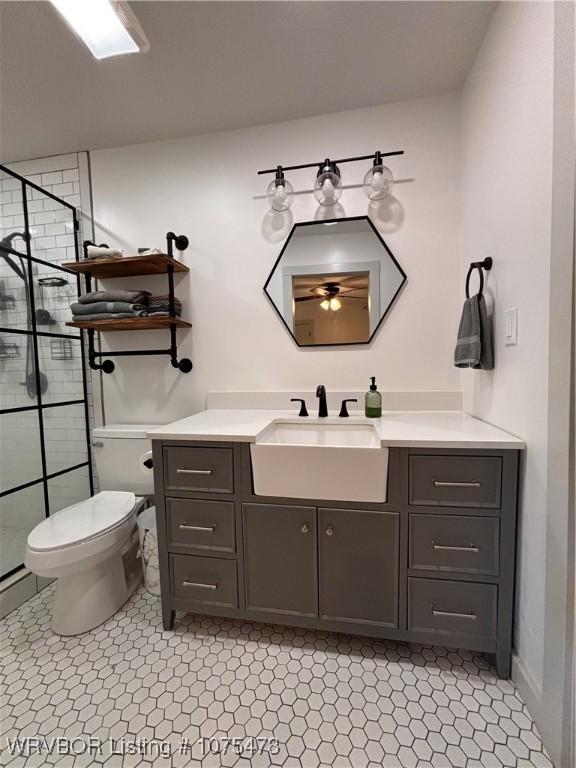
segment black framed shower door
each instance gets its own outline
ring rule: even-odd
[[[89,398],[83,337],[80,332],[66,327],[65,322],[70,319],[70,305],[80,294],[80,277],[61,266],[62,261],[79,258],[79,222],[76,207],[0,164],[0,582],[24,568],[24,548],[29,531],[39,522],[60,509],[90,496],[94,490],[90,447]]]

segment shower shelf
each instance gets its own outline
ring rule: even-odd
[[[112,374],[115,367],[112,360],[104,360],[98,363],[98,358],[128,356],[168,355],[172,366],[184,373],[190,372],[194,364],[187,358],[178,359],[178,353],[176,335],[177,328],[190,328],[192,324],[176,316],[174,304],[174,273],[189,273],[188,267],[173,258],[173,244],[180,250],[185,250],[190,242],[185,235],[176,235],[172,232],[167,232],[167,253],[129,256],[116,259],[90,260],[86,258],[88,246],[96,244],[86,240],[83,245],[85,259],[80,261],[64,262],[62,267],[85,277],[87,293],[92,291],[92,279],[101,279],[166,274],[168,279],[170,315],[155,317],[140,317],[83,321],[81,319],[65,323],[69,327],[87,331],[88,337],[88,359],[90,368]],[[94,333],[108,331],[157,330],[168,329],[170,333],[170,347],[166,349],[150,349],[97,352],[94,345]]]

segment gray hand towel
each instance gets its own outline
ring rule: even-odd
[[[488,315],[485,297],[481,295],[478,301],[480,318],[481,336],[481,354],[479,366],[473,366],[486,370],[492,370],[494,367],[494,360],[492,340],[491,325],[490,319]]]
[[[490,329],[485,300],[483,296],[475,295],[465,301],[460,322],[454,356],[454,366],[462,368],[484,369],[488,370],[493,369],[493,355]]]
[[[77,315],[73,316],[73,321],[77,322],[90,321],[113,319],[130,318],[135,319],[133,318],[138,317],[133,313],[99,313],[95,314],[89,314]]]
[[[121,301],[131,303],[145,303],[147,298],[150,294],[149,292],[140,290],[109,290],[107,291],[98,291],[89,293],[79,297],[78,302],[82,304],[86,304],[103,301]]]
[[[145,316],[147,313],[147,308],[142,304],[123,302],[125,301],[101,301],[99,302],[93,302],[88,304],[84,303],[72,303],[71,308],[73,315],[81,315],[103,313],[132,313],[137,316]]]

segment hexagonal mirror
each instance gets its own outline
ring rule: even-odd
[[[368,343],[373,337],[406,280],[406,275],[368,217],[364,216],[344,219],[307,222],[295,224],[263,288],[283,322],[299,346],[317,346]]]

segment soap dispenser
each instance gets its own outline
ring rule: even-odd
[[[368,391],[365,396],[365,417],[376,418],[381,417],[382,413],[382,395],[377,389],[375,377],[370,377],[372,382]]]

